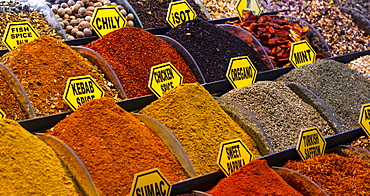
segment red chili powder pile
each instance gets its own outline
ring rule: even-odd
[[[101,55],[112,67],[123,87],[128,98],[130,98],[152,94],[152,93],[148,87],[149,76],[151,67],[157,65],[168,62],[171,62],[177,70],[181,73],[184,78],[183,83],[192,83],[197,81],[191,70],[177,51],[163,40],[148,32],[134,27],[125,27],[114,31],[85,46],[92,49]]]
[[[74,112],[51,129],[50,134],[56,136],[72,148],[86,166],[95,184],[102,195],[124,195],[129,194],[135,173],[141,172],[153,168],[158,168],[171,183],[186,179],[187,177],[185,172],[175,158],[154,131],[150,129],[131,114],[118,106],[112,99],[106,98],[102,98],[86,102]]]
[[[272,195],[276,196],[281,195],[302,195],[283,180],[281,176],[268,166],[266,160],[253,160],[232,174],[228,177],[221,180],[212,190],[208,191],[208,193],[214,196],[237,196],[246,195],[250,196],[257,195],[255,196],[266,195]]]

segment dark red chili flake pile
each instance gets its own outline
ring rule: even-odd
[[[148,84],[151,67],[162,63],[171,62],[177,70],[181,73],[184,78],[183,83],[193,83],[197,81],[191,70],[177,51],[163,40],[148,32],[134,27],[124,27],[108,34],[85,46],[94,50],[102,56],[112,67],[123,87],[128,98],[137,97],[152,94],[148,86]]]

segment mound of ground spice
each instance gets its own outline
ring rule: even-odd
[[[96,186],[103,195],[124,195],[129,194],[134,176],[134,174],[150,169],[158,168],[171,183],[177,182],[187,178],[186,174],[178,162],[154,131],[150,129],[131,114],[118,106],[112,99],[106,98],[102,98],[86,102],[74,112],[51,129],[48,133],[57,137],[63,141],[73,149],[87,168]]]
[[[177,51],[163,40],[148,32],[134,27],[125,27],[114,31],[85,46],[92,49],[101,55],[112,67],[123,87],[128,98],[130,98],[152,94],[152,93],[148,87],[148,84],[151,67],[157,65],[168,62],[171,62],[177,70],[181,73],[184,78],[184,83],[197,82],[197,81],[191,70]]]
[[[223,111],[208,91],[198,84],[193,83],[182,85],[168,91],[160,98],[144,108],[139,112],[152,117],[164,124],[175,136],[179,141],[183,147],[193,165],[195,170],[198,175],[204,174],[215,171],[219,169],[216,163],[220,145],[220,143],[231,139],[240,138],[252,152],[255,158],[261,156],[256,143],[227,113]]]

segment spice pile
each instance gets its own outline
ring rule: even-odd
[[[188,21],[170,30],[166,35],[173,38],[187,49],[196,61],[206,81],[209,82],[217,81],[226,78],[226,73],[231,57],[247,56],[249,57],[258,71],[264,71],[269,69],[261,59],[260,55],[250,46],[248,44],[232,34],[226,31],[220,29],[214,25],[202,19],[197,19]]]
[[[171,131],[179,141],[183,147],[193,165],[195,170],[198,175],[209,173],[219,169],[216,163],[220,143],[229,140],[239,138],[246,144],[256,158],[261,157],[256,144],[252,138],[229,116],[225,113],[209,93],[201,85],[192,83],[176,87],[168,91],[160,98],[144,108],[139,112],[152,117],[159,121]]]
[[[266,160],[253,160],[239,169],[228,177],[223,179],[211,190],[206,192],[214,196],[246,195],[257,195],[255,196],[264,195],[273,195],[277,196],[288,195],[303,195],[293,188],[278,174],[272,169],[268,166]]]
[[[158,168],[171,183],[177,182],[186,179],[186,174],[175,158],[154,131],[150,129],[131,114],[118,106],[112,99],[106,98],[102,98],[89,101],[81,106],[74,112],[51,129],[49,133],[59,138],[72,148],[85,165],[97,187],[103,195],[125,195],[129,194],[134,176],[134,174],[153,168]]]
[[[168,12],[169,4],[173,1],[155,0],[148,0],[142,1],[132,0],[128,0],[128,1],[133,8],[137,13],[145,29],[152,28],[157,28],[169,26],[169,25],[166,20],[167,12]],[[193,9],[197,15],[197,18],[200,18],[207,19],[207,17],[200,7],[196,2],[196,0],[187,0],[187,1]],[[177,1],[179,0],[173,0],[175,1],[173,2]]]
[[[360,137],[355,141],[354,141],[349,145],[365,149],[369,151],[370,151],[370,141],[368,137],[366,136],[362,136]]]
[[[370,2],[367,0],[335,0],[335,5],[342,7],[349,8],[361,14],[367,18],[369,21],[370,19]]]
[[[70,110],[68,106],[62,98],[68,78],[78,76],[91,75],[103,89],[106,97],[115,97],[118,93],[110,82],[104,78],[104,76],[98,68],[80,55],[63,42],[55,39],[49,36],[41,36],[31,42],[23,44],[17,48],[7,53],[0,58],[0,62],[7,66],[18,78],[25,90],[35,110],[36,115],[48,115]]]
[[[307,128],[314,127],[318,127],[321,132],[324,136],[329,136],[335,134],[328,124],[313,107],[306,103],[285,84],[280,82],[265,81],[261,81],[245,87],[231,90],[231,91],[221,96],[222,97],[236,102],[248,110],[258,120],[270,139],[274,147],[275,151],[279,151],[296,146],[300,131]]]
[[[370,55],[364,55],[366,56],[362,56],[346,64],[349,66],[349,67],[358,71],[368,77],[370,77]]]
[[[306,176],[312,180],[320,186],[330,195],[367,195],[370,191],[370,167],[369,163],[364,162],[357,158],[353,158],[345,157],[335,154],[326,154],[322,156],[316,156],[312,158],[305,161],[294,161],[290,160],[283,166],[296,171]]]
[[[255,15],[251,12],[246,12],[243,17],[242,21],[238,20],[232,23],[235,25],[243,28],[250,32],[263,46],[273,63],[276,68],[286,67],[292,64],[289,60],[290,51],[292,43],[297,41],[306,40],[310,43],[311,46],[315,46],[308,37],[309,27],[302,27],[298,24],[276,15]]]
[[[63,166],[57,155],[52,148],[35,136],[31,134],[16,122],[8,119],[0,119],[0,150],[1,154],[0,159],[0,195],[64,195],[68,196],[77,195],[81,195],[72,178],[68,171]]]
[[[157,65],[168,62],[171,62],[184,78],[184,83],[198,82],[190,69],[178,52],[163,40],[148,32],[134,27],[125,27],[114,31],[85,46],[92,49],[93,49],[103,57],[111,66],[116,74],[122,85],[128,98],[137,97],[152,94],[148,86],[148,84],[151,67]]]
[[[333,60],[321,60],[312,64],[303,66],[293,70],[286,74],[278,78],[278,80],[299,83],[312,91],[320,97],[328,106],[332,111],[338,122],[342,127],[343,131],[347,131],[359,127],[358,123],[358,117],[362,105],[370,102],[370,82],[367,77],[365,77],[357,71],[350,68],[344,64]]]
[[[285,10],[289,9],[292,10],[300,10],[307,5],[307,1],[303,0],[268,0],[268,7],[270,11],[274,11]]]

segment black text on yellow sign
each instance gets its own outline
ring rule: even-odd
[[[192,7],[190,5],[186,0],[180,0],[182,1],[170,2],[168,10],[166,20],[170,25],[173,28],[183,23],[184,22],[191,20],[193,20],[196,18],[196,14]]]
[[[228,176],[249,162],[253,159],[253,155],[252,154],[245,144],[240,140],[242,139],[233,139],[235,140],[231,140],[224,142],[222,142],[220,148],[217,160],[217,163],[226,176]]]
[[[177,86],[181,85],[183,81],[183,77],[173,65],[169,62],[154,66],[151,69],[149,81],[148,86],[151,91],[158,97],[160,97],[167,91]]]
[[[325,151],[326,146],[326,142],[321,133],[316,126],[308,129],[302,130],[300,135],[296,149],[302,159],[302,160],[306,160],[318,155],[323,155]]]
[[[172,186],[159,170],[156,168],[154,169],[153,169],[142,172],[135,174],[133,183],[131,188],[130,195],[131,196],[151,196],[149,195],[156,196],[169,196],[172,188]]]
[[[261,12],[260,6],[257,0],[238,0],[237,4],[236,5],[236,9],[240,19],[242,20],[243,14],[244,12],[248,11],[252,11],[254,15],[259,15]]]
[[[8,23],[3,37],[2,40],[3,42],[9,50],[11,50],[15,48],[24,43],[30,42],[39,37],[39,35],[29,22],[10,22],[12,23]]]
[[[0,109],[0,118],[6,118],[6,116],[5,112],[2,112],[4,111]]]
[[[257,70],[254,66],[252,62],[250,60],[248,56],[244,56],[240,57],[235,57],[230,59],[230,61],[228,69],[226,75],[227,78],[234,88],[239,88],[247,86],[252,84],[255,82],[257,74]]]
[[[126,26],[127,22],[126,18],[123,16],[115,6],[105,6],[103,7],[99,7],[95,8],[94,13],[91,19],[90,23],[95,32],[101,37],[113,31],[122,27]]]
[[[103,97],[104,96],[104,92],[103,90],[95,81],[90,75],[85,75],[87,76],[81,76],[68,78],[67,84],[64,93],[63,98],[72,109],[75,110],[84,103],[93,99],[98,99]]]
[[[370,103],[366,104],[362,105],[362,106],[360,114],[359,123],[369,138],[370,136]]]
[[[315,62],[316,58],[316,53],[309,43],[308,44],[307,40],[303,40],[303,41],[294,42],[291,47],[291,49],[289,59],[295,68],[308,64],[311,64]]]

